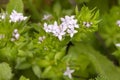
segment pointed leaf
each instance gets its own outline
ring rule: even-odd
[[[35,75],[39,78],[41,77],[41,71],[39,67],[40,66],[34,65],[32,68],[33,71]]]

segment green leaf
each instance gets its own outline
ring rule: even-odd
[[[97,13],[94,14],[93,20],[98,19],[100,14],[99,15],[99,10],[95,12]]]
[[[62,50],[58,52],[55,54],[55,58],[54,56],[56,63],[58,60],[62,60],[61,59],[65,54],[65,49],[67,48],[62,48],[64,49],[60,49]]]
[[[11,80],[11,79],[13,75],[10,67],[8,63],[2,62],[4,63],[0,63],[0,80]]]
[[[23,12],[23,4],[22,0],[10,0],[10,1],[7,6],[7,11],[9,14],[14,10],[16,10],[18,12]]]
[[[49,67],[46,67],[42,74],[42,77],[49,78],[55,77],[56,76],[54,72],[54,70],[52,66],[47,66]]]
[[[35,65],[31,67],[33,68],[32,69],[35,75],[39,78],[41,77],[41,71],[39,67],[40,66]]]
[[[87,55],[89,59],[92,63],[92,64],[97,72],[98,73],[101,75],[102,75],[108,80],[120,80],[120,75],[119,77],[120,71],[112,62],[111,62],[104,56],[102,55],[97,51],[92,48],[91,45],[86,44],[84,43],[85,44],[79,43],[75,44],[75,45],[73,48],[72,46],[69,52],[70,54],[70,52],[74,52],[75,51],[74,55],[75,54],[86,54],[86,57]]]
[[[17,63],[15,67],[17,69],[23,69],[21,70],[26,69],[27,69],[31,67],[31,65],[28,61],[27,62],[25,58],[18,58],[17,61]]]
[[[19,80],[28,80],[30,79],[23,77],[25,76],[21,76]]]
[[[26,69],[31,67],[31,64],[26,62],[23,62],[23,63],[16,65],[16,69]]]
[[[77,16],[79,12],[78,10],[78,7],[76,5],[75,12]]]

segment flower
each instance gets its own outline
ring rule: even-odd
[[[84,20],[83,25],[89,28],[92,24],[92,22],[85,22]]]
[[[77,20],[73,18],[75,17],[73,16],[65,16],[65,18],[61,18],[61,22],[62,22],[59,26],[56,20],[54,23],[55,24],[49,24],[49,25],[46,23],[44,23],[44,28],[45,32],[50,33],[51,33],[55,36],[58,37],[59,40],[62,41],[63,36],[66,36],[64,35],[69,34],[70,37],[73,37],[75,33],[79,32],[76,30],[75,29],[75,28],[79,28],[78,23],[77,25]]]
[[[42,43],[43,41],[46,37],[44,36],[42,36],[38,38],[38,43]]]
[[[120,27],[120,20],[117,20],[116,24]]]
[[[62,23],[60,24],[62,25],[64,30],[66,30],[66,32],[71,36],[69,37],[73,37],[75,33],[76,33],[78,32],[74,29],[77,28],[79,28],[79,25],[77,24],[77,20],[73,18],[76,16],[65,16],[65,18],[61,18]]]
[[[116,43],[115,46],[120,47],[120,43]]]
[[[18,40],[20,35],[18,34],[20,33],[16,33],[14,36],[16,40],[17,39]]]
[[[63,36],[65,35],[65,32],[59,29],[54,32],[54,36],[59,37],[57,38],[61,41]]]
[[[5,19],[7,15],[7,13],[0,13],[0,21]]]
[[[47,14],[43,16],[43,20],[47,20],[51,18],[53,16],[49,14]]]
[[[4,39],[5,38],[5,34],[0,34],[0,39]]]
[[[47,25],[47,23],[44,23],[44,30],[47,32],[51,33],[55,36],[59,38],[58,39],[61,41],[63,36],[65,35],[65,31],[62,26],[59,26],[55,20],[54,24]]]
[[[24,17],[22,13],[18,13],[14,10],[13,10],[10,16],[10,20],[8,21],[12,22],[16,22],[23,21],[27,19],[27,17]]]
[[[67,29],[67,33],[69,33],[71,38],[72,38],[74,34],[78,32],[77,30],[71,29]]]
[[[12,42],[19,39],[20,35],[21,34],[19,34],[17,29],[13,29],[15,30],[13,31],[11,40]]]
[[[58,26],[57,22],[55,20],[53,27],[53,31],[52,31],[54,36],[59,37],[57,38],[61,41],[62,40],[62,36],[66,35],[65,34],[64,30],[62,26]]]
[[[72,28],[79,28],[78,23],[77,25],[77,20],[73,18],[76,16],[65,16],[65,18],[61,18],[61,22],[63,22],[60,24],[71,29]]]
[[[53,32],[53,28],[54,28],[52,24],[48,25],[47,23],[44,23],[44,30],[48,33],[49,32]]]
[[[64,73],[65,76],[68,76],[71,80],[72,78],[72,73],[76,70],[71,70],[69,69],[71,68],[67,67],[65,72]]]

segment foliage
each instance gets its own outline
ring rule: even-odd
[[[28,79],[27,79],[23,76],[21,76],[19,80],[30,80]]]
[[[13,76],[12,71],[9,65],[10,64],[8,64],[4,62],[3,62],[1,63],[0,64],[0,80],[10,80],[12,77]]]
[[[120,25],[120,9],[119,4],[120,0],[109,0],[111,1],[105,0],[67,0],[63,1],[59,0],[11,0],[3,7],[1,7],[0,20],[0,76],[0,80],[120,80],[119,74],[120,74],[120,35],[119,31]]]
[[[96,70],[97,74],[103,75],[105,79],[106,78],[108,80],[114,80],[112,79],[119,80],[120,79],[119,74],[120,74],[120,70],[115,66],[114,67],[113,63],[110,62],[107,58],[102,55],[98,54],[100,53],[92,49],[92,47],[87,44],[89,43],[83,43],[85,44],[81,43],[76,43],[78,44],[74,44],[76,45],[74,46],[69,50],[71,51],[69,51],[72,56],[77,55],[83,55],[83,54],[87,56],[89,60],[93,65],[95,70]],[[84,62],[79,63],[82,65],[84,65]],[[77,57],[76,59],[78,59]]]

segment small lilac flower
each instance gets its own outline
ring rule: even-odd
[[[60,41],[61,41],[63,36],[65,35],[65,33],[63,29],[62,30],[62,26],[58,26],[57,22],[55,20],[53,27],[53,31],[52,32],[54,36],[55,34],[56,38],[57,36]]]
[[[5,19],[7,15],[7,13],[0,13],[0,21]]]
[[[74,20],[75,16],[65,16],[65,18],[61,18],[61,22],[63,22],[61,24],[69,35],[71,36],[69,37],[73,37],[75,33],[76,33],[78,32],[74,29],[77,28],[79,28],[79,24],[78,26],[77,21],[75,18]]]
[[[70,77],[68,78],[72,79],[72,73],[76,70],[70,70],[70,68],[68,66],[66,70],[64,73],[64,75]]]
[[[84,23],[82,24],[88,28],[92,25],[92,22],[82,22]]]
[[[53,16],[49,14],[47,14],[43,16],[43,20],[47,20],[51,18]]]
[[[17,29],[13,29],[15,30],[13,31],[11,40],[12,42],[19,39],[20,35],[21,34],[19,34]]]
[[[61,24],[68,27],[69,28],[79,28],[78,23],[77,25],[77,20],[73,18],[75,18],[75,16],[65,16],[65,18],[61,18],[61,22],[63,22]]]
[[[13,10],[10,16],[10,18],[9,22],[18,22],[23,21],[27,19],[27,17],[24,17],[22,13],[18,13],[14,10]]]
[[[46,37],[44,36],[42,36],[38,38],[38,43],[42,43]]]
[[[69,33],[71,38],[75,35],[74,34],[78,32],[77,30],[71,29],[67,29],[67,33]]]
[[[120,27],[120,20],[117,20],[116,24]]]
[[[20,36],[20,34],[18,33],[14,35],[15,39],[18,40]]]
[[[0,39],[4,39],[5,38],[5,34],[0,34]]]
[[[120,43],[116,43],[115,46],[120,47]]]
[[[47,23],[44,23],[44,30],[47,32],[51,33],[55,36],[58,37],[58,38],[61,42],[63,35],[64,37],[65,33],[63,27],[58,25],[56,21],[55,20],[54,24],[47,25]]]

